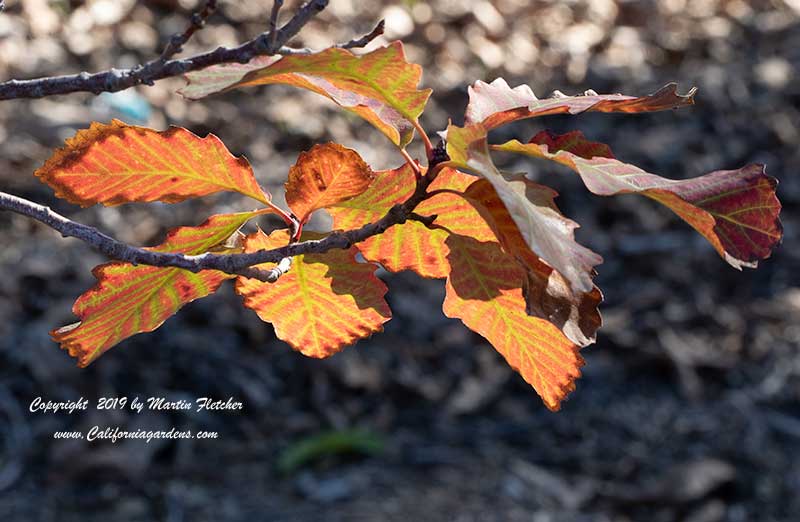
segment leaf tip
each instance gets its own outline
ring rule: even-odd
[[[84,349],[80,342],[76,342],[68,337],[70,333],[76,330],[82,325],[81,320],[50,331],[50,335],[53,341],[59,343],[61,349],[67,351],[68,355],[76,359],[78,368],[85,368],[100,355],[96,352],[88,352]]]

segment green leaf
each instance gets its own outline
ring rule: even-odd
[[[375,433],[358,429],[325,432],[302,439],[292,444],[279,455],[277,467],[280,472],[289,473],[313,461],[318,460],[327,456],[348,454],[375,455],[382,452],[385,444],[383,439]]]

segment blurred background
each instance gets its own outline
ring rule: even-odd
[[[333,1],[292,43],[319,49],[366,33],[383,17],[387,34],[368,48],[402,38],[410,60],[424,65],[424,86],[435,89],[422,123],[432,135],[451,119],[461,123],[470,82],[505,77],[511,85],[528,83],[541,98],[558,89],[570,95],[587,90],[644,95],[671,81],[699,89],[695,108],[635,116],[595,114],[528,120],[501,130],[496,137],[527,139],[540,129],[582,129],[590,139],[608,142],[618,157],[666,177],[683,178],[760,161],[778,179],[785,235],[783,245],[756,270],[735,271],[681,220],[643,197],[591,197],[577,177],[553,165],[516,157],[501,164],[557,188],[562,212],[579,222],[578,240],[604,256],[597,282],[607,296],[597,344],[583,350],[585,373],[560,413],[554,414],[486,342],[440,312],[444,282],[381,272],[395,316],[383,332],[325,361],[306,359],[275,338],[271,328],[242,306],[228,284],[215,296],[190,304],[154,333],[134,336],[82,371],[48,336],[48,330],[75,321],[69,307],[77,296],[94,284],[90,269],[105,260],[88,248],[17,214],[0,213],[0,520],[181,520],[660,521],[787,521],[800,519],[800,249],[798,242],[800,187],[800,2],[724,0],[427,1],[383,2]],[[0,102],[0,190],[29,198],[136,245],[157,244],[169,227],[200,224],[209,213],[247,209],[245,198],[220,194],[188,203],[81,209],[58,200],[31,173],[76,130],[112,118],[159,128],[172,124],[219,135],[232,152],[248,157],[260,182],[282,202],[282,184],[298,153],[318,142],[336,141],[359,151],[376,169],[402,163],[383,136],[317,95],[281,87],[255,88],[190,103],[173,93],[184,81],[173,79],[109,96],[76,95]],[[133,66],[156,56],[171,34],[182,31],[198,0],[9,0],[0,18],[0,80]],[[89,411],[72,415],[31,414],[27,407],[36,396],[51,400],[121,396],[238,399],[245,404],[241,413],[144,413]],[[269,0],[222,1],[211,21],[185,48],[185,54],[243,42],[266,29]],[[56,430],[87,430],[92,426],[219,431],[219,439],[104,443],[52,440]],[[286,1],[285,19],[299,3]]]

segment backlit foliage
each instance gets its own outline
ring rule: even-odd
[[[592,281],[603,258],[574,239],[575,222],[563,215],[555,204],[556,192],[521,175],[502,172],[493,162],[492,151],[517,153],[565,165],[577,173],[591,193],[604,196],[622,193],[638,193],[665,205],[698,231],[726,261],[736,268],[756,266],[782,239],[775,180],[765,174],[763,165],[751,165],[680,181],[663,178],[616,159],[607,145],[590,141],[579,131],[558,135],[545,131],[522,141],[491,144],[489,131],[519,119],[588,111],[634,113],[674,109],[693,104],[693,92],[681,96],[671,84],[649,96],[599,95],[536,97],[527,85],[511,88],[503,79],[472,85],[463,126],[450,125],[442,134],[447,147],[435,150],[427,140],[428,167],[405,155],[406,163],[394,169],[374,172],[356,152],[334,143],[318,145],[301,154],[286,176],[286,209],[279,209],[258,185],[246,159],[234,157],[214,135],[201,138],[177,126],[161,132],[113,121],[80,131],[35,174],[62,198],[84,206],[160,201],[172,203],[221,191],[236,191],[265,205],[258,211],[213,216],[199,226],[175,228],[155,250],[187,254],[255,252],[326,237],[331,234],[302,231],[310,216],[323,208],[333,217],[333,230],[353,230],[378,221],[424,188],[424,195],[399,223],[350,247],[294,256],[291,270],[273,283],[211,270],[194,273],[182,269],[135,266],[117,261],[95,268],[98,284],[79,298],[73,309],[81,322],[54,330],[53,336],[83,367],[128,336],[153,330],[186,303],[213,293],[227,279],[232,279],[246,306],[274,325],[277,336],[305,355],[324,358],[382,329],[392,315],[384,298],[387,288],[374,274],[378,264],[393,272],[411,270],[423,277],[447,279],[443,311],[487,339],[555,411],[574,386],[583,362],[579,349],[593,342],[601,321],[598,307],[603,297]],[[181,94],[192,100],[238,88],[280,83],[311,90],[369,121],[403,152],[416,133],[424,132],[418,123],[431,90],[418,88],[422,68],[406,61],[401,42],[361,55],[336,47],[316,53],[254,58],[250,63],[221,65],[190,73]],[[290,228],[244,235],[238,230],[249,220],[274,211],[295,225]]]

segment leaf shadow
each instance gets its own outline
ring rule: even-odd
[[[466,300],[489,301],[501,295],[503,290],[522,289],[525,275],[517,262],[502,250],[499,243],[491,241],[483,242],[468,236],[457,234],[450,234],[445,242],[450,251],[447,255],[451,268],[449,280],[452,287],[459,297]]]
[[[326,255],[309,255],[306,262],[326,265],[325,277],[330,279],[333,294],[351,296],[359,310],[373,309],[387,319],[392,316],[385,298],[388,288],[384,282],[374,274],[377,269],[376,263],[360,262],[351,257],[345,266],[357,267],[352,270],[352,274],[343,274],[341,268],[344,259],[337,256],[351,256],[349,252],[338,252],[334,259]]]

